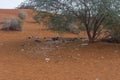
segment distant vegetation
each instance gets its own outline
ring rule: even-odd
[[[27,15],[26,14],[25,12],[19,12],[18,17],[23,20],[25,19]]]
[[[2,22],[3,24],[1,30],[5,30],[18,31],[22,31],[22,27],[23,21],[26,17],[28,15],[24,12],[19,12],[18,14],[18,18],[11,17],[11,18],[6,19]]]
[[[32,9],[36,10],[37,13],[34,18],[38,22],[42,21],[42,18],[47,15],[39,14],[42,11],[53,14],[56,14],[52,16],[51,15],[48,23],[45,23],[49,25],[50,28],[51,26],[53,30],[62,31],[60,30],[65,31],[65,28],[69,26],[70,24],[74,23],[74,21],[76,18],[78,22],[82,24],[78,25],[84,27],[85,30],[88,36],[89,42],[93,42],[97,40],[100,35],[103,29],[104,31],[105,29],[110,31],[110,37],[107,38],[109,39],[113,39],[113,41],[114,43],[114,40],[118,40],[118,42],[120,42],[119,40],[120,24],[117,23],[120,23],[120,5],[120,1],[118,0],[84,0],[27,0],[18,7],[22,8],[22,7],[25,8],[24,6],[28,6],[30,9],[32,6]],[[107,29],[106,26],[111,27],[112,25],[112,28]],[[71,20],[70,17],[73,16],[73,17]],[[107,24],[111,23],[110,24],[110,25]],[[62,17],[63,16],[65,17]],[[117,25],[114,25],[115,24]]]
[[[119,19],[114,20],[116,19],[114,18],[110,20],[109,21],[107,24],[106,29],[108,30],[108,34],[109,33],[107,38],[103,39],[104,40],[110,42],[115,42],[120,43],[120,23]]]
[[[26,3],[27,2],[23,2],[17,7],[15,8],[20,9],[34,9],[34,6]]]
[[[4,20],[2,28],[2,30],[8,30],[17,31],[21,31],[22,29],[22,21],[19,19],[14,18],[10,18],[5,20]]]

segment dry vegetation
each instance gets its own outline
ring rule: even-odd
[[[34,22],[32,18],[33,11],[29,10],[0,10],[0,18],[1,22],[6,18],[8,18],[12,16],[17,17],[17,15],[20,11],[24,11],[28,14],[26,19],[24,20],[23,29],[21,32],[13,31],[15,32],[9,31],[0,31],[0,80],[120,80],[120,44],[113,43],[109,43],[97,42],[89,45],[85,39],[80,40],[78,39],[78,35],[66,32],[67,33],[62,34],[63,39],[59,38],[58,40],[56,32],[50,30],[46,28],[43,24],[39,24],[35,23]],[[86,38],[86,34],[82,31],[79,36],[79,37],[84,38]],[[73,38],[72,40],[69,38]]]

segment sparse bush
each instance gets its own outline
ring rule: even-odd
[[[3,25],[1,29],[2,30],[7,30],[20,31],[22,30],[22,21],[18,19],[14,18],[8,18],[10,19],[6,19],[3,23]]]
[[[79,26],[78,26],[75,24],[70,24],[70,25],[66,27],[66,30],[75,34],[79,34],[80,32]]]
[[[112,38],[114,42],[116,42],[120,43],[120,26],[115,26],[115,27],[111,29],[111,38]]]
[[[51,14],[46,12],[41,11],[37,11],[35,12],[40,14],[35,14],[33,17],[33,18],[36,22],[37,23],[42,23],[40,22],[46,23],[46,21],[48,21],[49,16],[53,14]]]
[[[26,14],[25,12],[20,12],[18,15],[19,18],[23,20],[24,19],[25,19],[27,15]]]
[[[41,19],[41,16],[39,15],[34,15],[33,18],[37,23],[40,23]]]
[[[70,16],[70,15],[59,15],[59,14],[53,14],[53,15],[50,15],[48,23],[47,23],[48,28],[52,29],[52,30],[57,31],[58,33],[62,33],[66,31],[74,32],[76,29],[75,28],[77,28],[77,26],[73,25],[71,23],[73,23],[75,21],[75,18],[73,18],[73,16]],[[74,29],[74,30],[73,30]]]
[[[112,43],[116,42],[114,43],[120,43],[120,22],[119,24],[120,20],[118,19],[119,17],[120,16],[110,19],[108,18],[109,23],[108,21],[107,24],[106,29],[108,33],[108,36],[104,39],[102,40],[109,42],[114,42]]]
[[[66,29],[67,24],[68,25],[65,20],[64,17],[63,17],[59,15],[51,15],[48,22],[47,26],[48,28],[58,32],[61,33],[65,31]]]

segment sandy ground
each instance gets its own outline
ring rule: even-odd
[[[0,31],[0,80],[120,80],[120,44],[116,44],[99,42],[94,43],[87,46],[81,46],[81,42],[82,44],[84,42],[79,41],[63,43],[55,42],[56,43],[48,42],[44,42],[44,41],[39,43],[34,41],[33,39],[27,39],[32,36],[37,37],[39,37],[42,41],[44,37],[54,37],[58,35],[54,32],[45,28],[43,25],[39,25],[35,23],[32,23],[32,20],[30,16],[31,16],[32,12],[28,10],[23,10],[21,11],[26,11],[27,14],[28,12],[28,17],[25,21],[24,25],[23,26],[23,31],[19,32],[13,31],[14,32],[8,31]],[[0,10],[0,18],[2,21],[5,17],[16,16],[20,10]],[[66,33],[62,35],[65,38],[71,38],[78,37],[78,35],[70,34],[71,33]],[[84,37],[85,34],[81,33],[80,37]],[[8,12],[12,11],[11,12],[11,13]]]

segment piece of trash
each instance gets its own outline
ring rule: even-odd
[[[50,61],[50,58],[45,58],[45,61],[48,62]]]
[[[88,46],[88,43],[82,43],[81,46]]]

